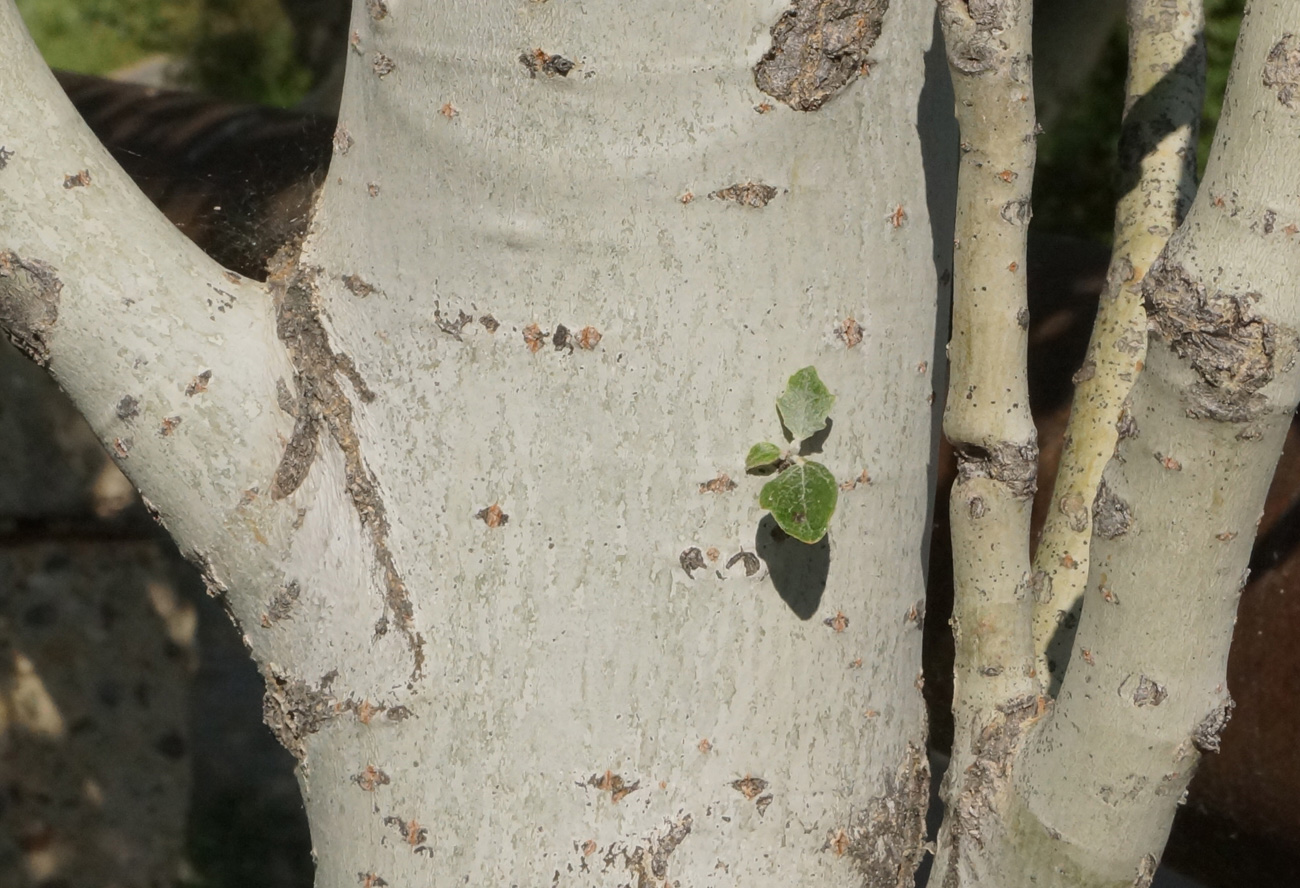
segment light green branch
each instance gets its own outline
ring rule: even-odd
[[[1195,188],[1197,130],[1204,91],[1203,13],[1200,0],[1129,0],[1129,71],[1119,157],[1121,181],[1129,186],[1117,205],[1114,252],[1085,361],[1076,378],[1076,390],[1050,510],[1034,560],[1035,594],[1034,637],[1038,674],[1045,684],[1059,685],[1088,569],[1093,503],[1102,471],[1116,448],[1121,408],[1144,360],[1146,345],[1146,318],[1141,292],[1143,278],[1189,207]]]

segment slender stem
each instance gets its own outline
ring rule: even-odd
[[[1195,192],[1196,142],[1205,75],[1202,0],[1128,0],[1129,71],[1119,157],[1121,182],[1129,186],[1117,204],[1114,251],[1085,362],[1076,377],[1076,390],[1052,501],[1034,562],[1035,594],[1034,637],[1038,676],[1054,691],[1064,670],[1081,597],[1087,579],[1093,500],[1105,465],[1115,450],[1122,406],[1146,357],[1146,315],[1140,290],[1146,273],[1187,211]]]
[[[950,814],[940,837],[936,876],[946,883],[968,846],[980,843],[974,810],[984,805],[984,788],[973,786],[969,775],[999,771],[1024,719],[1037,712],[1031,629],[1029,530],[1039,451],[1029,407],[1026,371],[1028,313],[1025,271],[1025,249],[1035,157],[1035,125],[1031,59],[1031,3],[1027,0],[1000,0],[976,5],[956,0],[940,0],[939,9],[954,88],[961,137],[954,268],[953,333],[949,348],[950,375],[943,428],[957,455],[959,473],[950,498],[954,575],[954,745],[944,791]],[[992,793],[1007,789],[1005,780]]]

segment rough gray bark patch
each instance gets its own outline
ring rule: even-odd
[[[291,581],[278,589],[269,601],[262,619],[262,625],[266,628],[279,621],[289,618],[301,592],[300,586],[297,581]]]
[[[765,184],[749,182],[735,184],[712,192],[708,196],[712,199],[716,199],[732,201],[748,207],[759,208],[766,206],[778,193],[776,188]]]
[[[868,52],[881,33],[882,20],[888,7],[888,0],[795,0],[771,28],[772,46],[755,68],[755,82],[760,90],[797,110],[813,112],[865,72]]]
[[[1139,707],[1152,706],[1159,706],[1169,696],[1165,686],[1145,675],[1141,675],[1136,687],[1132,693],[1133,704]]]
[[[1112,491],[1104,478],[1099,484],[1093,507],[1093,520],[1095,533],[1106,539],[1115,539],[1127,533],[1132,527],[1133,521],[1130,506]]]
[[[0,327],[12,343],[31,360],[42,367],[48,366],[50,356],[49,345],[57,320],[62,286],[55,268],[40,260],[22,258],[9,249],[0,252]]]
[[[333,675],[324,677],[317,688],[311,688],[302,680],[271,672],[266,677],[266,690],[263,703],[263,719],[282,745],[300,762],[306,758],[304,742],[306,736],[317,731],[341,712],[336,700],[328,691]]]
[[[1133,882],[1133,888],[1148,888],[1152,885],[1157,868],[1157,860],[1152,854],[1146,854],[1139,863],[1137,873]]]
[[[1262,75],[1262,83],[1275,91],[1278,101],[1289,110],[1294,111],[1300,109],[1300,42],[1290,33],[1284,35],[1271,49],[1266,59]]]
[[[1190,416],[1228,422],[1245,422],[1260,418],[1268,409],[1267,400],[1257,392],[1273,379],[1277,365],[1286,366],[1295,354],[1298,342],[1296,333],[1259,315],[1254,308],[1262,296],[1255,292],[1210,291],[1181,266],[1161,259],[1154,265],[1144,281],[1143,289],[1151,330],[1193,368],[1202,381],[1184,392]]]
[[[990,450],[973,445],[967,445],[957,452],[959,481],[966,482],[973,478],[989,478],[1007,485],[1015,497],[1026,498],[1032,497],[1036,491],[1038,448],[1034,442],[1020,444],[1004,441]]]
[[[1230,719],[1232,710],[1235,706],[1234,702],[1230,700],[1224,705],[1216,708],[1206,715],[1193,731],[1192,740],[1197,749],[1204,753],[1220,752],[1220,735]]]
[[[627,867],[636,875],[638,888],[648,888],[673,884],[667,879],[669,859],[672,854],[691,832],[694,820],[690,814],[684,814],[674,821],[669,822],[662,834],[650,837],[645,846],[639,846],[626,854]]]
[[[962,786],[956,805],[949,813],[951,853],[942,883],[943,888],[955,888],[959,883],[958,870],[963,849],[971,841],[978,849],[984,842],[983,830],[985,821],[995,821],[999,818],[1000,802],[1011,789],[1012,767],[1023,740],[1025,728],[1042,716],[1041,698],[1027,696],[999,705],[994,719],[983,728],[973,742],[974,761],[962,776]]]
[[[913,884],[915,871],[925,853],[925,813],[929,799],[929,768],[923,750],[909,743],[903,761],[894,774],[886,778],[886,794],[868,803],[864,810],[856,814],[847,832],[847,844],[842,846],[833,837],[827,844],[833,850],[845,849],[863,874],[863,888],[906,888]]]

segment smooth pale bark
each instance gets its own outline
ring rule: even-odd
[[[124,467],[226,597],[268,679],[267,720],[297,756],[318,859],[317,885],[575,884],[907,885],[919,856],[926,791],[919,657],[938,323],[952,175],[949,107],[926,4],[897,4],[884,15],[882,37],[818,111],[798,112],[757,88],[754,73],[785,5],[479,1],[359,5],[333,165],[299,260],[289,252],[266,287],[229,279],[148,214],[41,77],[6,5],[0,68],[7,119],[21,110],[0,182],[12,279],[0,293],[11,332],[56,292],[59,311],[34,344],[110,446],[131,437]],[[838,398],[820,458],[844,484],[829,539],[814,547],[774,539],[742,464],[750,444],[781,435],[774,402],[791,372],[811,363]],[[857,5],[861,33],[884,4]]]
[[[1131,186],[1117,204],[1112,258],[1084,364],[1075,376],[1076,389],[1049,512],[1035,555],[1034,639],[1038,674],[1053,693],[1059,689],[1088,572],[1092,506],[1103,471],[1116,446],[1121,408],[1143,364],[1146,346],[1146,319],[1141,288],[1147,271],[1185,215],[1195,193],[1196,147],[1205,80],[1204,18],[1201,0],[1128,0],[1129,64],[1119,160],[1121,181]]]

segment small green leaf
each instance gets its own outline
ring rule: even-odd
[[[798,371],[789,378],[786,390],[776,402],[783,422],[792,435],[796,444],[813,435],[825,427],[835,396],[830,393],[820,379],[814,367],[810,366]]]
[[[773,466],[781,460],[781,450],[777,445],[767,442],[763,442],[753,446],[747,455],[744,468],[749,472]]]
[[[795,464],[764,485],[758,498],[761,508],[769,509],[780,527],[789,535],[806,543],[815,543],[825,535],[831,518],[837,505],[838,485],[830,471],[820,463],[809,461]]]

